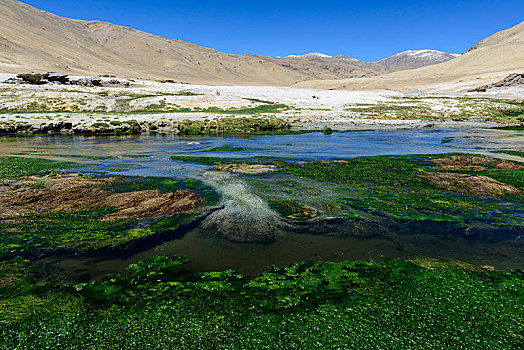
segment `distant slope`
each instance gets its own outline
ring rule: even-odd
[[[167,79],[192,83],[225,84],[289,85],[302,81],[316,79],[339,79],[349,77],[360,77],[386,73],[387,69],[377,64],[348,60],[328,60],[324,57],[288,57],[282,58],[247,55],[231,55],[178,40],[171,40],[124,27],[96,21],[84,21],[67,19],[39,10],[15,0],[0,0],[0,72],[11,73],[45,70],[85,75],[100,74],[112,74],[132,78]]]
[[[441,63],[446,62],[459,56],[455,54],[451,54],[435,50],[409,50],[397,54],[379,61],[377,63],[384,66],[388,69],[392,71],[408,70]]]
[[[0,0],[0,73],[18,73],[32,71],[58,71],[70,74],[87,75],[112,74],[127,78],[171,79],[179,82],[212,84],[293,85],[302,81],[343,79],[353,77],[370,77],[402,69],[415,68],[433,62],[432,60],[388,58],[377,63],[363,62],[345,55],[332,57],[317,52],[299,56],[275,57],[227,54],[179,40],[171,40],[129,28],[96,21],[85,21],[66,19],[35,8],[15,0]]]
[[[497,33],[481,41],[466,53],[450,61],[413,70],[392,73],[366,79],[349,79],[326,81],[310,81],[297,85],[303,87],[329,89],[392,89],[402,91],[428,90],[439,91],[455,90],[459,88],[466,89],[498,81],[511,73],[524,73],[524,22],[513,27]]]

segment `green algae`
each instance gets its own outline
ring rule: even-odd
[[[225,146],[215,147],[213,148],[208,150],[202,151],[205,152],[236,152],[243,151],[244,149],[244,148],[232,146],[233,145],[223,145]]]
[[[524,209],[524,193],[509,195],[497,193],[490,196],[476,197],[435,187],[431,185],[425,175],[440,172],[429,159],[462,154],[440,154],[421,156],[387,156],[365,157],[332,161],[310,161],[301,163],[291,162],[279,158],[261,157],[251,160],[232,158],[189,156],[171,156],[172,160],[205,164],[209,165],[242,163],[251,164],[271,164],[277,166],[281,175],[288,178],[275,180],[275,174],[262,177],[246,177],[257,193],[272,205],[272,207],[286,217],[293,215],[292,209],[299,212],[299,208],[313,208],[322,213],[360,218],[366,217],[368,213],[382,213],[397,219],[443,221],[460,223],[475,220],[501,225],[519,226],[523,224],[522,218],[512,212]],[[503,170],[490,168],[484,171],[446,171],[487,176],[524,190],[524,170]],[[298,184],[297,179],[313,179],[306,187]],[[500,218],[499,211],[504,212]]]
[[[217,348],[241,349],[250,348],[369,348],[370,343],[375,348],[518,348],[522,342],[524,276],[522,272],[487,271],[447,260],[431,261],[420,259],[413,262],[388,258],[382,263],[371,261],[332,263],[305,261],[280,268],[276,267],[257,277],[246,277],[232,270],[198,273],[187,272],[183,266],[189,261],[183,257],[158,256],[129,266],[123,274],[112,274],[100,281],[73,286],[67,285],[43,295],[30,289],[12,290],[10,294],[0,294],[4,314],[0,328],[0,346],[4,348],[43,348],[47,346],[59,346],[63,348],[127,348],[145,345],[149,348]],[[20,304],[30,301],[21,311]]]
[[[217,164],[219,164],[227,160],[223,158],[215,157],[192,156],[191,156],[171,156],[170,159],[176,161],[189,162],[193,163],[206,164],[212,165]]]
[[[494,153],[500,153],[512,155],[522,157],[524,158],[524,151],[512,150],[497,150],[499,151],[494,151]]]
[[[341,208],[340,215],[346,211],[353,215],[356,209],[360,211],[384,213],[398,219],[462,222],[473,220],[492,221],[498,224],[502,222],[512,225],[522,225],[522,218],[511,214],[504,215],[505,221],[496,216],[491,219],[491,213],[503,210],[522,210],[523,199],[522,194],[504,196],[500,199],[490,198],[478,198],[435,188],[423,177],[425,173],[438,171],[429,166],[424,157],[413,157],[365,157],[333,162],[317,161],[296,164],[279,162],[281,172],[301,178],[308,178],[318,181],[332,183],[328,188],[338,193],[338,197],[331,202]],[[524,172],[517,170],[489,170],[484,172],[469,172],[476,174],[482,174],[523,189]],[[326,199],[319,196],[318,200],[322,203]],[[515,203],[509,207],[507,201]]]
[[[0,259],[22,253],[26,253],[39,248],[65,247],[74,248],[92,248],[121,243],[128,235],[137,233],[125,229],[130,220],[108,221],[100,220],[106,215],[116,212],[114,209],[108,208],[84,211],[58,212],[49,212],[26,215],[21,217],[3,219],[0,223],[0,231],[2,235],[0,242]]]
[[[300,163],[293,163],[277,158],[260,157],[254,161],[231,158],[188,156],[171,156],[173,160],[213,165],[242,163],[251,164],[272,164],[277,166],[281,175],[287,176],[287,180],[275,180],[275,175],[254,178],[246,177],[258,194],[266,200],[285,217],[292,215],[292,206],[297,211],[302,207],[313,208],[329,215],[347,215],[351,217],[366,217],[367,213],[383,213],[397,219],[443,221],[460,223],[477,220],[503,225],[522,226],[522,218],[512,213],[499,215],[500,210],[504,212],[523,210],[524,196],[521,192],[511,195],[495,194],[491,197],[477,197],[434,187],[424,175],[439,172],[429,158],[441,158],[459,154],[441,154],[432,156],[389,156],[365,157],[333,161],[312,161]],[[484,171],[446,171],[487,176],[524,190],[524,170],[503,170],[491,168]],[[294,180],[301,178],[315,181],[304,187]]]
[[[5,156],[0,158],[0,179],[11,179],[23,176],[38,175],[42,175],[51,172],[58,171],[73,167],[77,167],[80,165],[69,162],[59,162],[37,158],[15,157]]]
[[[10,217],[3,216],[0,220],[0,261],[21,254],[30,254],[37,250],[45,250],[62,248],[83,250],[118,245],[166,231],[173,230],[194,220],[199,215],[195,214],[182,214],[169,217],[159,217],[142,223],[138,229],[137,224],[142,221],[133,219],[110,221],[102,220],[108,215],[118,211],[114,208],[107,208],[94,209],[87,208],[29,213]],[[215,190],[198,180],[178,181],[168,178],[153,177],[143,178],[120,177],[107,189],[120,193],[156,189],[166,192],[174,192],[180,189],[190,189],[196,192],[206,201],[206,205],[212,205],[218,202],[219,196]],[[43,175],[47,172],[62,168],[77,166],[73,163],[58,162],[35,158],[3,157],[0,166],[0,173],[7,183],[22,176],[35,175]],[[33,190],[46,184],[37,182],[32,186]]]
[[[201,197],[205,199],[207,206],[215,205],[219,201],[220,197],[215,189],[205,184],[201,180],[191,179],[179,180],[163,177],[135,177],[121,176],[118,180],[108,187],[108,189],[116,193],[123,193],[135,191],[152,190],[156,189],[165,193],[170,192],[175,192],[179,190],[189,189],[196,192]]]

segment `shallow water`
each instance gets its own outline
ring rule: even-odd
[[[165,136],[126,136],[104,137],[54,136],[12,137],[0,138],[0,155],[19,154],[26,156],[75,161],[84,163],[83,171],[103,171],[107,173],[131,176],[159,176],[184,179],[189,178],[206,179],[201,174],[209,166],[172,161],[168,157],[175,155],[210,156],[244,158],[259,156],[270,156],[303,160],[344,158],[379,155],[431,154],[457,152],[483,154],[502,149],[524,150],[524,133],[517,131],[491,130],[423,130],[360,131],[325,135],[318,133],[295,135],[189,137]],[[234,243],[217,236],[214,232],[194,228],[177,235],[174,239],[152,248],[115,258],[76,256],[58,258],[47,258],[42,261],[55,272],[65,274],[69,280],[81,281],[101,277],[109,272],[117,272],[130,263],[159,254],[183,254],[194,262],[188,267],[196,271],[234,268],[246,274],[258,274],[273,265],[284,265],[294,261],[309,259],[336,261],[371,258],[378,259],[382,256],[409,258],[420,256],[458,259],[477,265],[488,265],[503,269],[523,268],[524,264],[524,248],[522,243],[509,242],[493,244],[467,241],[461,238],[437,237],[430,235],[403,235],[397,232],[388,237],[360,239],[353,237],[340,237],[280,232],[274,242],[269,244]],[[241,152],[224,153],[202,152],[222,145],[232,145],[244,148]],[[79,156],[112,158],[91,160]],[[511,156],[496,154],[511,159]],[[139,158],[130,156],[148,156]]]
[[[524,132],[519,131],[484,129],[477,130],[449,129],[418,129],[414,130],[396,130],[360,131],[330,134],[312,133],[293,135],[235,136],[182,137],[176,136],[111,136],[99,137],[61,136],[0,137],[0,155],[11,154],[22,154],[63,160],[68,158],[55,158],[56,155],[93,156],[106,156],[115,158],[96,161],[98,165],[88,170],[104,170],[110,173],[133,176],[147,176],[186,177],[196,174],[194,170],[204,170],[207,166],[172,161],[168,158],[173,155],[208,156],[247,158],[258,156],[266,156],[304,160],[346,158],[365,156],[392,155],[428,154],[458,152],[483,154],[502,149],[524,149]],[[234,145],[244,149],[239,152],[201,152],[225,145]],[[115,172],[107,168],[130,167],[128,170]],[[129,158],[125,155],[140,155],[148,158]],[[498,156],[510,158],[512,157],[498,154]],[[79,157],[69,159],[79,161]]]

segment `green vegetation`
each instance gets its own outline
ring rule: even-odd
[[[225,146],[215,147],[213,148],[208,150],[202,151],[205,152],[236,152],[243,151],[244,149],[244,148],[232,146],[230,145],[223,145]]]
[[[113,111],[107,111],[107,107],[104,105],[99,106],[94,109],[86,103],[86,98],[72,100],[68,103],[64,103],[63,99],[45,98],[40,98],[36,101],[32,100],[24,104],[8,107],[0,108],[0,113],[21,113],[25,114],[46,113],[82,113],[89,112],[95,114],[105,115],[114,114],[122,115],[137,114],[174,113],[207,113],[220,114],[243,115],[252,115],[268,113],[278,113],[294,108],[284,104],[277,104],[272,102],[252,99],[250,101],[262,104],[252,107],[243,107],[237,108],[233,107],[226,109],[212,106],[207,108],[203,108],[197,107],[193,108],[181,107],[173,103],[167,102],[167,99],[162,99],[143,107],[133,107],[128,103],[131,101],[154,97],[167,96],[195,96],[202,95],[189,91],[181,91],[176,93],[133,94],[131,93],[115,97],[128,97],[124,100],[119,100],[117,110]],[[107,92],[101,92],[101,97],[108,97]]]
[[[498,151],[494,151],[494,153],[500,153],[512,155],[522,157],[524,158],[524,151],[512,150],[500,150]]]
[[[414,262],[399,260],[348,262],[338,264],[306,261],[281,268],[276,267],[258,277],[246,277],[234,271],[195,273],[187,272],[182,266],[189,261],[182,257],[160,256],[128,266],[124,274],[110,275],[101,281],[55,289],[36,287],[24,261],[17,260],[0,265],[0,306],[0,347],[13,349],[68,348],[107,348],[112,349],[144,347],[155,349],[175,348],[254,349],[368,348],[370,343],[377,349],[404,348],[431,349],[454,348],[474,349],[497,348],[519,348],[523,340],[524,276],[522,272],[480,271],[464,264],[447,261],[420,260]]]
[[[155,220],[147,225],[142,225],[135,229],[138,220],[129,219],[125,220],[108,221],[102,220],[105,216],[117,211],[111,208],[77,211],[69,211],[47,212],[26,215],[14,218],[7,218],[0,222],[0,260],[21,254],[32,252],[36,249],[65,248],[83,250],[111,246],[116,246],[136,239],[145,237],[168,230],[172,230],[190,222],[195,219],[197,215],[187,214],[180,214]]]
[[[441,117],[434,115],[430,107],[423,105],[397,105],[390,103],[380,103],[376,105],[353,107],[346,108],[347,111],[358,113],[376,119],[394,119],[409,120],[413,119],[432,120],[439,120]]]
[[[257,103],[270,104],[275,104],[275,102],[274,102],[263,100],[258,99],[254,98],[242,98],[245,100]]]
[[[91,124],[91,127],[94,128],[108,128],[111,126],[107,123],[102,122],[99,122]],[[113,125],[112,123],[111,125]]]
[[[55,172],[64,169],[81,166],[70,162],[57,162],[49,160],[36,158],[12,157],[0,157],[0,178],[1,180],[33,175],[42,175],[51,172]]]
[[[375,104],[363,104],[347,105],[346,110],[351,112],[358,113],[361,117],[371,119],[385,119],[442,121],[446,120],[459,121],[468,121],[472,118],[482,117],[487,122],[492,122],[506,124],[524,124],[524,104],[520,102],[508,100],[484,98],[454,97],[440,97],[404,96],[402,97],[391,97],[392,101],[382,102]],[[439,108],[432,108],[437,105]]]
[[[216,157],[212,157],[190,156],[171,156],[170,159],[176,161],[190,162],[192,163],[207,164],[211,165],[220,164],[231,161],[231,159],[220,158]]]
[[[131,231],[126,228],[130,220],[102,221],[103,217],[116,211],[111,208],[82,211],[61,212],[49,212],[27,215],[20,217],[4,219],[0,226],[1,237],[0,242],[0,259],[31,251],[38,248],[63,247],[78,247],[91,248],[122,243],[130,238],[137,238],[139,233],[149,234],[152,232],[140,231]]]
[[[26,254],[38,249],[62,248],[87,249],[118,245],[167,230],[172,230],[195,219],[198,214],[180,214],[170,217],[159,217],[152,220],[129,219],[105,220],[105,217],[118,211],[115,207],[95,208],[84,205],[77,206],[72,209],[60,208],[53,210],[30,207],[30,211],[18,215],[2,213],[0,220],[0,260],[21,254]],[[157,189],[166,192],[174,192],[179,189],[190,189],[206,200],[206,205],[212,205],[218,202],[219,196],[213,189],[197,180],[176,182],[171,179],[155,177],[151,178],[142,178],[120,177],[107,189],[117,193]],[[4,181],[3,185],[12,186],[3,191],[10,191],[16,189],[17,185],[13,181],[23,180],[23,177],[31,175],[43,175],[47,172],[62,168],[76,166],[76,164],[50,161],[36,158],[2,157],[0,161],[0,179]],[[46,187],[45,181],[37,182],[29,186],[33,190],[41,189]],[[57,192],[55,196],[60,196],[61,192]]]
[[[523,225],[522,219],[511,214],[491,217],[491,213],[508,210],[522,210],[524,201],[522,194],[502,196],[500,200],[490,197],[474,197],[434,187],[428,181],[424,175],[436,172],[425,159],[429,157],[365,157],[332,162],[313,161],[299,165],[285,162],[278,162],[281,172],[304,178],[331,183],[324,186],[326,191],[338,193],[332,198],[323,197],[320,201],[317,196],[305,202],[320,209],[322,205],[330,207],[337,207],[341,213],[360,216],[362,212],[375,212],[384,213],[399,219],[448,221],[464,222],[474,219],[493,222],[498,224]],[[487,170],[480,172],[466,172],[487,176],[524,190],[524,170]],[[278,184],[271,189],[266,182],[262,187],[267,199],[278,197]],[[304,195],[304,188],[292,192],[291,198],[298,200]]]
[[[132,177],[122,176],[108,188],[117,193],[123,193],[136,191],[151,190],[157,189],[165,193],[172,192],[182,189],[190,189],[206,200],[206,205],[214,205],[220,200],[219,195],[212,187],[205,185],[202,181],[193,179],[187,179],[183,181],[174,180],[170,178],[160,177]]]
[[[244,133],[248,134],[259,133],[270,133],[274,132],[278,133],[285,132],[291,128],[290,124],[278,118],[266,117],[265,118],[249,117],[239,118],[227,117],[225,118],[218,118],[210,120],[185,120],[178,124],[177,128],[182,135],[208,135],[227,134]]]
[[[319,161],[307,162],[301,165],[296,165],[289,163],[283,163],[284,169],[283,171],[300,177],[307,177],[325,181],[359,184],[398,186],[414,185],[419,182],[416,176],[417,173],[424,171],[425,166],[419,163],[410,161],[407,157],[364,157],[338,161],[340,162]]]
[[[365,218],[372,214],[382,213],[398,219],[444,221],[463,223],[478,220],[498,225],[509,225],[518,226],[523,224],[522,218],[513,213],[524,208],[524,193],[506,194],[494,191],[473,196],[469,194],[467,181],[460,185],[463,190],[456,191],[438,188],[431,184],[427,175],[440,173],[428,159],[432,157],[442,158],[450,155],[438,155],[434,156],[390,157],[366,157],[335,161],[315,161],[298,164],[271,157],[248,159],[190,156],[171,156],[172,160],[212,165],[227,164],[276,164],[281,174],[293,175],[285,181],[274,176],[247,178],[258,194],[265,199],[285,217],[308,219],[315,216],[317,211],[337,215],[344,215],[356,218]],[[524,190],[524,171],[489,168],[484,171],[457,171],[472,175],[483,175]],[[304,185],[296,181],[301,178],[314,180]],[[441,172],[458,172],[449,170]]]
[[[486,175],[492,178],[507,184],[512,185],[520,189],[524,189],[524,171],[520,170],[492,170],[484,173]],[[522,195],[519,200],[524,201],[524,197]]]
[[[508,122],[516,124],[524,125],[524,102],[519,103],[515,102],[508,105],[510,106],[503,108],[495,108],[489,109],[492,115],[489,119],[489,121],[494,122]]]
[[[175,96],[194,96],[205,95],[201,93],[196,93],[191,91],[183,90],[185,91],[180,91],[176,93],[172,94]]]

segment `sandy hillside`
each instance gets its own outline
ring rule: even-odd
[[[297,85],[303,87],[329,89],[390,89],[404,91],[456,91],[465,90],[485,84],[497,81],[512,73],[524,73],[524,22],[513,27],[497,33],[483,40],[470,49],[467,53],[448,62],[412,70],[392,73],[381,76],[364,79],[350,79],[326,81],[309,81]]]
[[[110,74],[131,78],[168,79],[188,83],[263,85],[291,85],[301,81],[317,79],[339,79],[347,77],[362,77],[386,73],[390,70],[378,64],[349,60],[310,56],[280,58],[249,55],[231,55],[178,40],[171,40],[124,27],[96,21],[83,21],[66,19],[35,8],[15,0],[1,0],[0,5],[0,72],[7,73],[47,70],[83,75]]]

